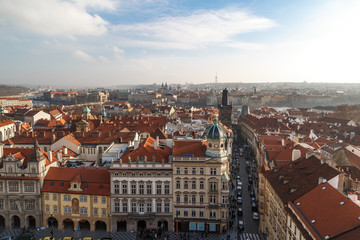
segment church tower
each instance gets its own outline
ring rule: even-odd
[[[207,133],[207,143],[206,156],[213,157],[223,157],[227,156],[226,146],[227,144],[227,140],[226,135],[224,131],[220,125],[219,125],[217,117],[215,117],[213,125],[210,127]]]
[[[219,120],[224,124],[229,127],[231,127],[232,123],[232,105],[230,105],[229,98],[229,93],[227,89],[225,87],[222,94],[221,105],[219,105]]]

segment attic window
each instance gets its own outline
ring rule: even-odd
[[[322,186],[322,190],[325,190],[326,189],[325,185],[323,188]]]
[[[299,202],[295,205],[299,206],[301,203]]]
[[[54,184],[54,182],[50,182],[50,186],[53,186]]]
[[[342,201],[341,200],[340,205],[344,205],[345,203],[346,202]]]
[[[73,188],[76,189],[77,189],[77,184],[73,184]]]
[[[103,185],[100,185],[99,188],[102,189],[103,189]]]
[[[314,219],[310,222],[313,224],[317,221]]]
[[[64,186],[64,183],[62,182],[61,181],[60,186]]]

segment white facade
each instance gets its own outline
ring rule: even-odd
[[[0,126],[0,142],[4,141],[15,136],[16,131],[16,127],[14,122],[13,122],[6,125]]]

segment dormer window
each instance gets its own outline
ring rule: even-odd
[[[77,189],[77,184],[73,184],[73,188],[76,189]]]

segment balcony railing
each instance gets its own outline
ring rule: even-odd
[[[130,212],[128,215],[129,218],[155,218],[156,214],[155,212]]]
[[[209,208],[215,209],[213,208],[219,208],[219,204],[211,203],[209,203]]]

